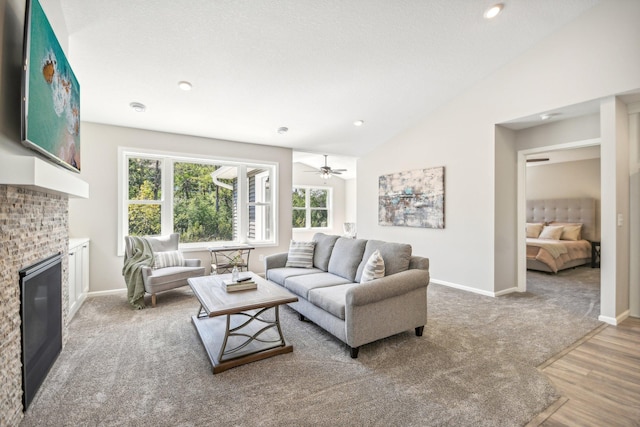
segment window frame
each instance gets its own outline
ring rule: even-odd
[[[238,231],[236,240],[228,241],[200,242],[180,243],[180,249],[195,250],[205,250],[209,247],[228,244],[249,244],[256,247],[278,246],[278,203],[279,163],[261,160],[251,159],[232,158],[221,156],[211,156],[145,149],[122,147],[118,147],[118,220],[117,229],[118,237],[117,256],[124,256],[124,238],[128,232],[128,208],[130,204],[161,204],[161,235],[165,235],[173,232],[173,172],[175,163],[193,163],[234,167],[238,167],[238,178],[238,189],[237,200],[239,211],[236,219],[238,223]],[[161,184],[162,194],[159,201],[129,200],[129,186],[128,166],[129,158],[140,158],[158,160],[162,160],[161,175]],[[269,180],[270,192],[270,202],[249,202],[247,171],[249,167],[270,168]],[[249,220],[249,206],[263,206],[270,205],[271,209],[271,217],[268,226],[271,231],[271,238],[267,240],[253,241],[248,240]]]
[[[292,231],[314,231],[312,230],[325,231],[333,228],[333,187],[329,186],[309,185],[293,185],[291,190],[292,194],[297,189],[305,189],[305,208],[294,207],[292,202],[292,217],[294,210],[305,210],[305,221],[306,227],[292,227]],[[314,208],[310,206],[310,190],[320,190],[327,191],[327,208]],[[314,210],[327,210],[327,225],[324,227],[311,227],[311,212]]]

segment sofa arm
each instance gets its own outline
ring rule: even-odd
[[[279,253],[270,255],[264,258],[265,266],[265,272],[270,269],[279,268],[285,267],[288,257],[288,252]]]
[[[410,292],[416,289],[428,286],[430,278],[428,270],[411,269],[353,287],[347,290],[346,295],[346,306],[360,306],[377,302]]]
[[[199,259],[184,259],[184,266],[189,267],[200,267],[201,265],[201,260]]]

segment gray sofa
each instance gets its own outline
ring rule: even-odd
[[[351,357],[356,358],[360,346],[414,328],[417,336],[421,336],[427,321],[427,288],[430,279],[428,258],[412,256],[410,245],[373,240],[353,239],[319,233],[314,236],[313,268],[300,268],[286,267],[288,253],[280,253],[265,257],[265,276],[267,280],[285,288],[298,296],[299,302],[288,304],[300,314],[300,320],[308,319],[329,332],[349,346]],[[380,252],[385,263],[385,277],[364,283],[360,283],[363,269],[368,259],[377,248]]]

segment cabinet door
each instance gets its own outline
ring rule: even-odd
[[[83,292],[83,257],[84,253],[81,247],[77,247],[75,251],[76,255],[75,264],[75,294],[76,302],[80,300],[82,296]]]
[[[90,253],[89,242],[82,245],[82,293],[85,294],[89,292],[89,265]]]
[[[75,307],[77,297],[76,292],[76,285],[77,277],[76,273],[77,267],[77,256],[78,254],[75,248],[69,253],[68,283],[69,312],[71,312]]]

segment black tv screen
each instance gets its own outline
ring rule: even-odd
[[[25,21],[23,84],[22,116],[22,142],[28,147],[43,154],[52,160],[76,172],[80,172],[80,86],[45,14],[38,0],[28,0]]]

